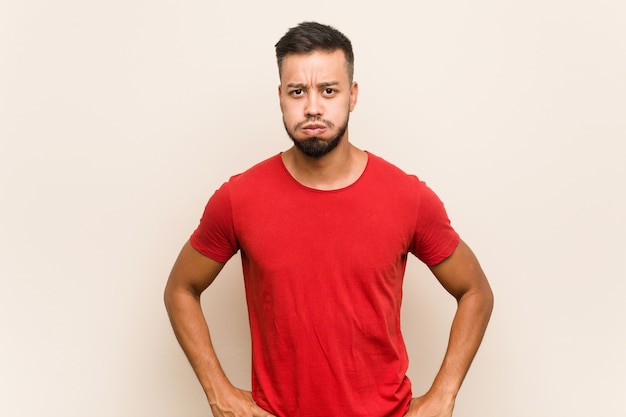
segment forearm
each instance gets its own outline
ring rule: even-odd
[[[454,400],[459,390],[482,341],[491,313],[493,305],[493,295],[488,285],[473,292],[468,292],[459,298],[457,309],[451,328],[448,346],[442,365],[431,387],[431,393]]]
[[[189,291],[178,289],[167,289],[165,296],[165,302],[169,317],[176,336],[211,404],[222,389],[228,389],[232,387],[223,371],[212,344],[209,330],[201,308],[200,297]]]

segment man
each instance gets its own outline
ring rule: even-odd
[[[276,46],[280,80],[278,94],[285,127],[295,146],[231,178],[209,200],[199,226],[183,248],[173,268],[165,292],[166,304],[175,333],[204,389],[214,416],[347,417],[451,416],[455,398],[483,336],[493,306],[492,292],[476,258],[451,226],[441,202],[424,183],[374,155],[356,148],[348,140],[348,119],[357,102],[358,86],[353,80],[353,55],[350,41],[334,28],[308,21],[288,31]],[[400,309],[404,271],[409,251],[427,264],[439,282],[459,301],[445,358],[429,392],[413,399],[407,375],[408,358],[400,330]],[[233,387],[220,366],[200,304],[200,294],[212,283],[224,265],[239,250],[241,254],[252,337],[252,393]]]

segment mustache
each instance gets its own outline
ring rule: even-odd
[[[329,128],[333,128],[336,126],[332,122],[327,120],[320,117],[310,117],[300,122],[295,125],[294,130],[297,130],[308,124],[314,123],[317,124],[322,124],[326,127]]]

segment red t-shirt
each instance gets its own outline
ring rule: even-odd
[[[328,191],[315,190],[302,185],[291,176],[277,155],[230,179],[209,200],[199,226],[190,238],[192,246],[206,256],[224,263],[240,249],[241,254],[251,330],[252,350],[252,388],[255,401],[263,408],[280,417],[400,417],[406,412],[411,396],[411,386],[406,374],[408,359],[400,327],[400,312],[403,279],[408,252],[412,253],[430,266],[450,257],[460,239],[451,226],[441,201],[423,182],[370,153],[365,171],[355,183],[343,189]]]

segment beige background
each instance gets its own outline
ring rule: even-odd
[[[0,6],[0,416],[206,416],[210,413],[202,393],[173,336],[162,303],[162,289],[177,252],[196,225],[208,196],[229,176],[290,146],[280,121],[273,45],[288,28],[305,19],[334,24],[353,40],[361,96],[351,124],[352,141],[426,180],[445,202],[453,223],[478,254],[496,292],[496,307],[489,332],[458,400],[455,417],[625,416],[626,331],[625,327],[626,233],[626,3],[620,0],[445,1],[441,2],[283,1],[130,0],[86,1],[3,0]],[[403,324],[412,362],[410,372],[417,394],[427,388],[441,359],[454,304],[415,259],[407,274]],[[235,258],[203,301],[225,369],[237,385],[249,387],[249,341],[239,265]]]

